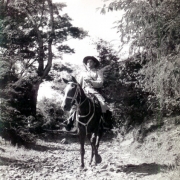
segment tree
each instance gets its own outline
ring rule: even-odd
[[[134,0],[122,0],[120,1],[112,1],[108,6],[104,6],[101,12],[105,12],[105,10],[111,11],[116,10],[122,10],[124,13],[121,19],[117,23],[117,28],[121,35],[121,40],[123,43],[132,42],[130,47],[131,52],[135,52],[139,51],[148,53],[150,59],[154,59],[154,56],[158,57],[169,54],[173,52],[177,53],[179,48],[180,38],[180,33],[178,29],[180,22],[180,0],[138,0],[140,1]]]
[[[1,45],[5,50],[3,54],[7,59],[3,61],[13,59],[13,67],[15,64],[19,66],[18,73],[18,80],[14,82],[13,86],[14,90],[20,93],[22,93],[25,95],[21,98],[24,99],[22,106],[19,107],[21,111],[27,115],[36,115],[36,109],[37,97],[39,86],[42,81],[48,74],[51,68],[53,59],[55,56],[52,51],[52,47],[56,47],[59,53],[73,53],[74,51],[68,46],[63,43],[67,41],[69,36],[82,39],[86,34],[86,32],[79,28],[73,27],[70,22],[71,20],[67,14],[61,15],[60,16],[60,12],[66,4],[60,3],[53,4],[51,0],[15,0],[11,1],[2,1],[1,6],[2,11],[1,16],[1,29],[3,29]],[[23,104],[27,106],[26,108],[23,107]]]
[[[74,27],[71,23],[71,18],[66,14],[62,14],[62,10],[66,5],[62,3],[52,3],[52,0],[0,0],[0,51],[1,60],[0,64],[1,72],[0,82],[1,86],[0,88],[1,106],[0,134],[5,138],[11,138],[14,145],[21,137],[21,142],[27,141],[26,136],[29,129],[28,126],[29,118],[38,121],[38,117],[36,117],[36,108],[38,91],[40,85],[50,72],[53,60],[56,57],[61,58],[62,53],[72,53],[75,51],[65,44],[69,37],[83,39],[87,34],[82,28]],[[26,135],[22,140],[22,134]]]
[[[124,13],[122,17],[117,22],[117,28],[120,34],[121,38],[122,46],[126,43],[131,43],[130,49],[131,55],[135,56],[139,51],[141,59],[141,64],[143,67],[139,73],[140,74],[138,86],[145,91],[153,92],[158,100],[160,104],[156,107],[159,111],[158,114],[167,114],[178,113],[180,92],[178,83],[176,83],[180,81],[180,75],[178,70],[180,66],[179,63],[180,31],[179,32],[180,20],[180,0],[121,0],[117,1],[112,1],[106,6],[102,9],[102,13],[109,11],[120,10]]]

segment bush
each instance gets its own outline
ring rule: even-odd
[[[179,85],[180,79],[180,59],[179,55],[168,55],[170,56],[162,57],[157,61],[153,62],[151,61],[146,64],[140,71],[139,73],[141,77],[140,82],[138,85],[138,87],[143,89],[143,91],[153,92],[156,96],[158,102],[158,106],[157,107],[159,112],[160,112],[164,115],[162,116],[167,116],[180,113],[180,83]],[[153,97],[149,97],[149,101],[154,102],[153,99],[155,97],[151,96]],[[153,104],[151,108],[154,108]]]
[[[143,78],[139,72],[142,68],[144,64],[143,60],[146,58],[140,54],[136,54],[135,56],[124,61],[119,61],[118,54],[113,48],[110,44],[100,39],[95,45],[97,50],[99,54],[98,56],[100,60],[101,67],[107,66],[105,65],[110,65],[110,69],[104,70],[104,80],[105,78],[104,86],[101,93],[105,98],[110,107],[114,117],[114,123],[117,128],[121,131],[122,130],[128,132],[134,125],[143,123],[145,117],[150,116],[152,113],[151,109],[147,109],[149,104],[148,98],[150,94],[151,96],[151,92],[145,91],[140,87],[138,87],[139,79]]]
[[[61,102],[56,99],[58,98],[54,97],[51,99],[45,98],[45,97],[39,101],[37,105],[37,119],[40,123],[41,121],[41,126],[46,129],[59,129],[60,125],[64,120],[64,116],[63,118],[64,113],[62,109],[61,108]]]
[[[6,140],[10,141],[12,145],[16,145],[17,144],[19,146],[23,145],[26,146],[29,144],[27,143],[31,143],[35,141],[35,136],[32,135],[29,131],[28,122],[27,117],[21,114],[17,109],[12,107],[8,102],[6,99],[1,98],[1,110],[0,129],[0,136]]]
[[[151,109],[148,109],[149,103],[148,97],[152,94],[149,92],[143,91],[143,89],[139,87],[137,87],[139,75],[138,73],[142,66],[140,63],[140,59],[138,60],[136,55],[136,58],[131,58],[124,61],[114,63],[111,67],[111,70],[105,73],[105,80],[104,87],[102,91],[104,96],[106,100],[109,104],[110,105],[113,112],[115,122],[115,126],[119,128],[119,129],[127,132],[128,131],[135,125],[139,125],[143,122],[145,117],[150,116],[151,116],[152,112]]]
[[[0,63],[1,71],[0,76],[0,100],[1,104],[0,109],[1,114],[0,121],[0,136],[6,140],[10,141],[13,145],[27,145],[27,143],[31,143],[35,141],[35,136],[31,135],[29,131],[27,116],[26,116],[22,114],[20,105],[19,100],[22,96],[22,94],[17,91],[13,88],[13,85],[17,82],[18,76],[15,72],[14,67],[12,67],[10,62],[6,59],[2,59]],[[24,105],[22,105],[22,108],[24,108]]]

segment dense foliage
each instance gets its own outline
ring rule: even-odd
[[[102,66],[109,64],[110,65],[110,69],[104,71],[104,80],[105,78],[104,86],[101,93],[102,93],[110,107],[113,113],[114,121],[114,126],[120,130],[117,130],[124,133],[130,130],[134,125],[138,125],[142,123],[144,119],[152,115],[152,110],[150,109],[148,110],[149,103],[148,99],[150,92],[143,91],[142,88],[137,87],[138,81],[139,76],[140,78],[139,72],[142,67],[140,62],[141,60],[140,56],[136,55],[134,58],[130,58],[124,61],[119,61],[118,54],[113,48],[110,43],[108,43],[102,40],[100,40],[95,43],[97,51],[98,51],[100,60]]]
[[[142,67],[138,74],[139,74],[137,86],[138,88],[142,88],[143,91],[153,93],[155,97],[159,103],[157,110],[161,113],[165,115],[169,115],[175,113],[179,113],[179,99],[180,95],[179,86],[180,79],[179,62],[179,54],[180,36],[179,32],[180,14],[180,1],[176,0],[139,0],[141,1],[132,0],[128,1],[124,0],[119,1],[110,1],[110,3],[102,9],[102,12],[108,11],[121,10],[123,13],[122,18],[117,21],[117,28],[120,34],[121,39],[120,40],[122,46],[127,43],[131,44],[130,49],[130,53],[133,58],[131,59],[136,59],[137,52],[140,56],[137,59]],[[152,98],[152,107],[154,97],[150,97]]]
[[[121,10],[124,12],[122,17],[117,23],[117,28],[121,34],[121,42],[126,43],[132,42],[132,45],[130,49],[131,52],[135,52],[139,51],[148,53],[149,59],[154,59],[154,56],[159,58],[164,55],[166,55],[173,52],[178,53],[180,40],[179,38],[180,34],[179,30],[180,20],[180,4],[179,0],[122,0],[120,1],[111,1],[108,6],[104,6],[101,12],[116,10]]]
[[[82,39],[87,33],[80,28],[73,26],[71,22],[71,18],[66,14],[63,14],[62,10],[65,5],[64,3],[52,3],[52,0],[14,0],[10,1],[6,0],[0,0],[0,52],[0,66],[1,70],[0,85],[0,95],[3,113],[1,113],[1,130],[7,129],[14,137],[15,132],[20,135],[18,132],[19,126],[25,131],[29,132],[29,128],[27,124],[28,119],[36,119],[38,122],[38,118],[36,115],[36,106],[39,87],[43,80],[49,73],[51,69],[53,60],[55,57],[60,58],[63,53],[72,53],[75,51],[64,43],[70,38],[68,37]],[[54,49],[56,49],[56,56],[54,54]],[[13,134],[11,132],[13,128]]]
[[[63,116],[64,114],[63,110],[61,109],[61,105],[60,98],[55,97],[49,98],[50,99],[44,97],[44,98],[39,101],[37,106],[38,110],[37,117],[38,115],[38,121],[39,122],[35,121],[32,123],[31,124],[32,127],[42,127],[42,129],[51,130],[60,129],[61,125],[61,124],[64,120]],[[34,126],[33,124],[34,122]]]

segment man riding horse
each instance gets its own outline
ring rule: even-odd
[[[80,84],[84,90],[87,94],[93,94],[98,100],[100,104],[103,115],[104,124],[103,122],[103,124],[105,128],[112,128],[112,124],[111,121],[112,117],[112,113],[110,112],[109,108],[105,102],[105,100],[103,96],[99,93],[99,91],[103,86],[104,79],[103,75],[104,67],[103,69],[99,69],[100,64],[98,60],[95,57],[91,56],[86,56],[83,60],[83,62],[85,66],[85,70],[82,74],[80,80]],[[71,130],[71,129],[73,126],[73,124],[75,116],[73,115],[74,109],[76,107],[74,107],[71,112],[71,116],[68,121],[68,123],[66,127],[67,130]]]

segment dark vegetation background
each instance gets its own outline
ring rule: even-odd
[[[124,10],[125,14],[117,23],[117,29],[120,33],[119,48],[120,50],[124,44],[131,42],[130,52],[131,56],[127,59],[122,61],[118,54],[109,43],[101,39],[95,41],[94,44],[97,50],[99,59],[102,67],[110,64],[111,69],[104,72],[105,79],[104,86],[102,93],[112,110],[114,119],[114,134],[119,133],[123,135],[134,129],[137,129],[136,140],[142,141],[147,132],[153,130],[157,129],[162,126],[164,117],[174,117],[180,115],[180,56],[179,52],[180,42],[180,4],[179,0],[170,1],[166,0],[156,0],[152,1],[148,0],[141,2],[121,0],[122,1],[113,1],[102,8],[102,13],[115,10]],[[61,81],[61,74],[66,72],[75,76],[78,74],[75,67],[69,64],[53,63],[53,59],[60,58],[63,53],[72,53],[75,51],[65,44],[69,36],[81,39],[87,35],[86,31],[71,24],[71,18],[66,14],[62,14],[62,10],[65,5],[62,3],[52,4],[51,0],[35,0],[33,3],[27,0],[23,1],[6,1],[0,0],[0,43],[1,49],[0,56],[0,96],[1,104],[0,135],[5,139],[10,140],[12,144],[25,145],[35,141],[37,136],[48,133],[47,130],[56,130],[60,129],[60,125],[67,116],[62,110],[60,106],[61,100],[54,97],[50,99],[44,98],[37,102],[38,91],[41,83],[45,81],[52,81],[52,89],[56,90],[60,95],[65,85]],[[52,45],[57,48],[57,54],[53,54],[52,49]],[[147,122],[151,122],[151,128],[146,126]],[[173,123],[180,124],[180,120],[178,119]],[[43,31],[46,27],[48,31]]]

